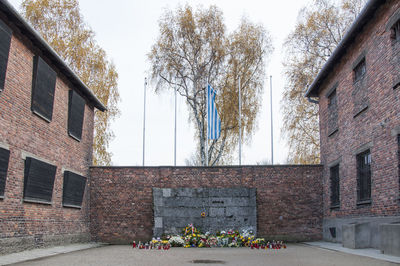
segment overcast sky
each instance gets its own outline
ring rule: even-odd
[[[299,10],[312,0],[282,0],[278,1],[254,0],[239,1],[225,0],[203,0],[189,1],[171,0],[167,1],[157,0],[136,1],[126,0],[79,0],[81,12],[86,22],[95,31],[97,43],[106,51],[108,58],[115,63],[119,76],[119,90],[121,98],[120,106],[121,116],[115,120],[112,125],[115,137],[110,146],[112,156],[113,165],[135,166],[142,165],[143,111],[144,79],[148,72],[150,66],[146,56],[155,42],[158,35],[158,20],[165,9],[174,9],[180,4],[188,3],[193,6],[201,5],[205,7],[212,5],[218,6],[223,12],[228,31],[233,31],[239,24],[242,17],[246,16],[253,22],[262,24],[270,33],[273,38],[274,54],[268,63],[262,103],[262,107],[258,116],[258,128],[252,137],[251,142],[244,145],[242,151],[242,164],[254,164],[271,160],[269,77],[272,74],[273,94],[274,163],[285,163],[287,156],[287,148],[281,130],[282,120],[280,103],[285,82],[282,67],[283,57],[282,44],[288,34],[293,30]],[[148,86],[147,90],[146,111],[146,148],[145,165],[174,165],[174,101],[173,92],[154,95],[154,89]],[[194,135],[194,127],[188,120],[188,109],[183,98],[178,98],[177,165],[185,165],[185,159],[190,157],[196,151]],[[22,0],[9,0],[18,11]]]

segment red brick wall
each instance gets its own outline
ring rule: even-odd
[[[245,166],[241,167],[144,167],[91,167],[90,209],[92,237],[96,240],[115,243],[122,243],[138,239],[146,240],[152,237],[153,219],[152,200],[152,187],[165,188],[178,188],[182,187],[197,188],[201,187],[216,188],[246,187],[257,188],[257,214],[258,234],[262,236],[293,240],[318,239],[322,238],[322,191],[321,166]]]
[[[82,140],[79,142],[69,136],[67,131],[68,111],[68,92],[71,88],[65,78],[57,70],[57,77],[52,121],[49,123],[31,112],[31,102],[33,55],[37,54],[45,58],[38,50],[31,46],[30,42],[20,35],[15,27],[11,43],[4,90],[0,94],[0,145],[10,150],[9,166],[7,175],[4,199],[0,199],[0,247],[0,253],[18,250],[17,246],[21,244],[21,249],[35,246],[29,244],[45,245],[52,240],[52,236],[59,241],[66,241],[69,236],[75,238],[89,234],[88,199],[89,193],[85,191],[85,198],[81,209],[63,208],[62,203],[63,177],[62,170],[66,169],[89,177],[89,167],[92,161],[92,150],[94,109],[86,104],[83,128]],[[29,203],[23,202],[24,162],[23,154],[33,156],[57,166],[57,168],[51,205]],[[9,249],[15,244],[15,250]],[[26,242],[24,248],[22,242]],[[8,246],[9,250],[3,250]],[[49,64],[56,70],[54,66]]]
[[[400,216],[398,155],[397,134],[400,134],[400,88],[393,89],[394,82],[400,78],[400,43],[390,38],[390,31],[386,30],[387,21],[400,7],[400,2],[392,0],[383,5],[365,27],[355,40],[353,45],[347,48],[347,52],[324,83],[320,93],[320,109],[321,161],[324,166],[323,182],[324,186],[324,218],[338,218],[370,216]],[[364,144],[371,144],[372,169],[371,204],[357,206],[357,183],[356,154]],[[340,164],[340,209],[330,210],[330,194],[329,165],[337,160]],[[328,138],[329,118],[327,92],[338,81],[337,93],[338,113],[338,131]],[[354,84],[352,63],[365,51],[366,62],[366,75],[360,84]],[[366,97],[362,99],[369,104],[368,108],[354,118],[354,114],[359,97]]]

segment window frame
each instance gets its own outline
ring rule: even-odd
[[[85,99],[76,92],[74,90],[70,90],[69,92],[68,111],[68,135],[75,139],[75,140],[80,141],[82,140],[82,135],[84,124],[85,109],[86,103]],[[80,129],[80,132],[74,132],[75,127],[77,124]],[[78,107],[81,110],[77,110]],[[77,118],[77,115],[81,115],[79,116]]]
[[[370,204],[372,199],[372,168],[372,158],[371,154],[370,149],[368,149],[362,152],[361,152],[356,155],[357,175],[357,205]]]
[[[399,189],[398,194],[399,192],[399,198],[398,198],[400,201],[400,134],[397,135],[397,140],[398,148],[397,153],[398,169],[398,181]]]
[[[6,53],[2,53],[1,50],[0,51],[0,92],[4,90],[6,75],[8,63],[9,55],[11,47],[12,31],[10,27],[8,27],[0,18],[0,31],[2,34],[0,41],[1,45],[0,48],[1,49],[5,47],[4,52]],[[1,65],[2,61],[4,62],[4,66]]]
[[[37,55],[35,55],[33,61],[32,93],[31,100],[31,108],[32,112],[40,117],[46,121],[50,123],[52,120],[54,106],[55,92],[56,82],[57,78],[57,74],[44,60],[44,59]],[[43,96],[48,94],[51,99],[43,100]]]
[[[396,42],[400,42],[400,19],[395,23],[394,24],[391,29],[391,34],[392,40],[393,38]]]
[[[7,181],[7,177],[9,165],[10,154],[10,150],[2,147],[0,147],[0,153],[4,153],[0,155],[0,199],[4,199],[5,195],[5,189]],[[2,155],[5,153],[8,155],[4,156],[8,158],[4,158]]]
[[[81,209],[84,197],[86,187],[87,179],[86,177],[71,171],[65,170],[63,176],[64,176],[63,183],[63,194],[62,203],[63,207],[76,208]],[[74,190],[75,194],[71,194],[70,188],[74,185],[75,182],[75,185],[81,185],[83,184],[80,191]],[[76,199],[72,199],[70,198],[75,196],[79,196],[81,198],[78,200],[80,204],[74,204]],[[83,183],[77,184],[78,181],[78,183],[82,181],[83,179]],[[80,179],[82,180],[77,180]]]
[[[54,191],[54,186],[56,175],[57,168],[56,166],[42,160],[31,157],[26,157],[25,160],[24,177],[23,200],[25,202],[45,204],[52,205],[52,198]],[[46,183],[47,187],[44,188],[52,191],[47,195],[47,198],[36,197],[32,195],[37,191],[37,184],[48,182],[47,181],[51,183]],[[49,176],[43,177],[44,173],[41,173],[40,176],[41,180],[37,180],[38,176],[35,172],[31,173],[32,169],[39,170],[36,168],[32,168],[32,164],[41,169],[41,167],[48,167],[47,169]]]
[[[329,167],[330,179],[330,207],[331,209],[335,209],[340,208],[340,165],[338,164],[332,165],[334,166]]]
[[[394,42],[395,43],[399,43],[400,41],[400,10],[397,10],[388,20],[386,26],[386,31],[389,31],[390,33],[390,37]]]
[[[353,82],[356,83],[364,79],[365,76],[367,71],[366,66],[366,61],[364,56],[353,69],[354,77]]]

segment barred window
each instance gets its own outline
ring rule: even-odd
[[[400,133],[397,137],[398,145],[398,168],[399,184],[399,193],[400,191]]]
[[[339,169],[339,164],[332,167],[330,167],[330,177],[331,203],[331,208],[335,208],[340,206],[340,188]]]
[[[9,163],[10,151],[2,148],[0,148],[0,198],[4,196],[5,187],[7,174],[8,166]]]
[[[371,157],[370,150],[361,153],[357,155],[357,199],[358,203],[369,203],[371,198]]]
[[[337,124],[338,117],[337,98],[336,88],[327,96],[328,98],[328,136],[330,136],[338,130],[338,122]]]

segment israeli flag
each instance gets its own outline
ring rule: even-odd
[[[215,102],[216,90],[214,90],[209,84],[207,90],[208,95],[207,100],[207,115],[208,121],[207,127],[208,135],[208,139],[218,139],[220,135],[220,129],[221,123],[217,110]]]

